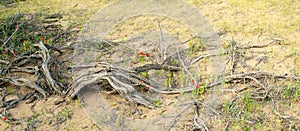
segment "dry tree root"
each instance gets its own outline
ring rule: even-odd
[[[7,78],[0,78],[0,81],[10,83],[17,86],[22,86],[29,87],[37,91],[43,95],[44,97],[48,96],[48,93],[38,85],[32,81],[28,80],[29,79],[21,78],[17,79],[11,78],[5,77]]]
[[[148,87],[147,90],[154,93],[165,94],[176,94],[194,91],[196,87],[189,87],[184,89],[169,91],[159,90],[162,88],[153,84],[148,80],[140,76],[136,70],[138,69],[142,69],[146,67],[150,70],[153,69],[158,69],[162,66],[154,66],[151,69],[150,66],[145,66],[139,67],[132,70],[125,69],[113,66],[104,62],[102,62],[92,66],[73,67],[73,69],[78,68],[93,68],[98,70],[84,74],[74,81],[73,85],[69,89],[68,94],[71,98],[75,98],[79,91],[87,86],[100,81],[104,80],[108,81],[112,88],[118,92],[122,96],[126,98],[131,101],[142,104],[150,108],[154,108],[155,107],[147,97],[140,95],[135,88],[139,86],[143,86]],[[265,85],[264,85],[258,80],[263,78],[278,79],[278,80],[283,79],[292,79],[296,80],[300,78],[292,76],[285,76],[275,75],[264,72],[256,71],[257,72],[252,72],[232,75],[226,76],[221,77],[219,81],[213,82],[209,84],[204,88],[208,89],[225,83],[246,81],[248,82],[253,81],[259,86],[264,89],[266,89]]]
[[[83,88],[93,83],[97,83],[99,81],[104,80],[108,81],[112,88],[116,90],[120,95],[126,98],[131,101],[142,104],[150,108],[154,108],[155,106],[151,103],[150,99],[147,98],[138,93],[135,87],[139,86],[143,86],[147,87],[147,90],[151,92],[165,94],[172,94],[186,92],[194,90],[192,89],[194,88],[189,88],[181,90],[169,91],[167,91],[159,90],[160,87],[158,85],[150,84],[151,82],[148,80],[138,75],[138,74],[135,70],[139,70],[139,69],[143,70],[144,67],[148,68],[147,70],[151,68],[152,69],[162,68],[162,66],[152,66],[152,68],[149,66],[143,66],[139,68],[135,68],[134,70],[122,69],[124,68],[115,67],[107,63],[102,62],[93,66],[79,67],[72,67],[75,68],[95,68],[98,70],[91,72],[87,73],[79,77],[78,79],[74,80],[74,82],[71,87],[70,89],[69,87],[70,92],[68,94],[72,97],[70,98],[75,98],[79,91]]]
[[[12,118],[8,110],[15,107],[19,101],[32,102],[38,98],[44,98],[54,94],[62,95],[66,88],[67,87],[58,81],[65,76],[60,76],[56,80],[53,75],[55,71],[55,64],[57,57],[55,57],[57,51],[60,57],[66,49],[62,49],[52,46],[52,42],[58,44],[74,39],[77,35],[71,27],[65,30],[62,27],[57,21],[63,17],[59,14],[48,15],[39,13],[31,14],[25,14],[21,13],[9,17],[0,21],[0,42],[1,46],[0,50],[1,54],[0,63],[0,86],[1,96],[0,107],[3,111],[0,111],[0,118],[9,123],[13,123],[18,119]],[[18,97],[18,99],[9,100],[8,95],[13,95]],[[33,89],[23,92],[23,87]],[[12,89],[17,92],[13,92],[5,91]],[[71,33],[75,35],[70,36]],[[52,34],[54,38],[51,37]]]
[[[46,80],[47,84],[57,92],[58,92],[60,95],[62,90],[61,88],[53,79],[49,71],[49,64],[50,58],[51,58],[48,50],[41,41],[38,45],[38,46],[42,51],[41,55],[40,53],[42,60],[43,58],[43,63],[41,67],[42,69],[42,71],[45,77],[44,79]]]
[[[61,94],[64,88],[53,79],[50,73],[49,66],[49,62],[51,57],[48,50],[41,41],[39,44],[35,44],[34,47],[37,47],[37,51],[32,54],[28,54],[23,56],[20,56],[16,58],[10,62],[6,63],[5,69],[1,72],[3,76],[0,80],[1,84],[0,82],[1,87],[5,87],[6,83],[9,83],[15,86],[20,87],[28,87],[32,89],[33,89],[39,93],[44,97],[46,97],[52,94],[56,93]],[[7,119],[7,122],[13,122],[14,118],[8,118],[9,116],[8,109],[12,108],[11,104],[12,105],[14,105],[20,101],[26,99],[19,99],[15,101],[11,101],[7,102],[4,101],[5,95],[6,94],[3,94],[2,107],[3,108],[4,108],[3,114],[1,116],[6,119]],[[10,73],[17,73],[15,72],[20,72],[24,73],[35,74],[36,80],[34,81],[29,79],[23,78],[17,78],[10,76]],[[18,66],[26,65],[31,63],[31,59],[39,59],[42,61],[40,65],[37,63],[34,64],[34,67],[30,67],[22,68]],[[42,82],[42,77],[45,82]],[[5,105],[3,105],[3,104],[4,103],[9,103]]]
[[[53,79],[50,73],[49,66],[49,62],[51,57],[48,50],[41,41],[40,43],[35,45],[40,51],[36,51],[36,52],[30,55],[26,56],[22,56],[18,57],[13,60],[8,64],[7,65],[2,73],[2,75],[9,75],[9,72],[23,72],[32,74],[33,72],[36,76],[41,75],[42,75],[47,84],[49,89],[44,89],[39,85],[32,81],[24,78],[17,78],[5,77],[1,78],[1,81],[5,82],[9,82],[15,85],[22,86],[22,85],[30,87],[37,90],[39,92],[44,96],[48,96],[45,94],[50,94],[52,93],[46,91],[48,90],[52,90],[53,89],[58,93],[60,94],[62,90],[62,87],[58,85],[56,81],[54,80]],[[17,66],[19,65],[23,66],[21,65],[29,64],[31,58],[38,58],[42,60],[42,64],[40,65],[36,65],[33,67],[21,68]],[[41,80],[36,80],[39,81]]]
[[[164,94],[176,94],[194,91],[196,87],[187,87],[183,89],[177,90],[169,90],[167,91],[159,89],[163,89],[157,85],[149,83],[153,83],[138,74],[141,72],[152,70],[162,70],[181,71],[183,70],[189,73],[185,67],[170,66],[161,64],[147,64],[137,67],[130,69],[126,69],[114,66],[104,62],[100,62],[94,65],[79,66],[75,68],[75,66],[70,69],[91,68],[94,70],[80,76],[79,78],[75,79],[73,85],[67,90],[68,94],[71,98],[75,98],[79,91],[87,86],[93,83],[97,83],[104,80],[108,81],[109,85],[115,90],[122,96],[131,101],[142,104],[152,109],[154,106],[149,99],[142,95],[136,90],[139,86],[143,86],[147,87],[148,91],[155,93]],[[220,55],[231,54],[230,58],[232,63],[230,67],[230,75],[225,75],[219,76],[219,80],[208,84],[204,87],[207,89],[226,83],[235,82],[248,81],[253,81],[259,86],[265,89],[265,85],[258,80],[262,78],[283,79],[299,79],[298,77],[288,76],[283,76],[270,74],[265,72],[257,71],[250,72],[246,73],[236,74],[235,69],[235,64],[242,58],[239,58],[243,51],[247,49],[256,48],[261,48],[278,43],[280,42],[277,40],[266,45],[262,45],[243,47],[237,47],[234,42],[230,44],[230,48],[226,51],[222,53],[216,54],[206,54],[198,56],[190,63],[192,64],[196,63],[202,59],[212,57],[217,57]],[[233,51],[237,51],[237,53],[233,53]]]

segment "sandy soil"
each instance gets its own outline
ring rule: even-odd
[[[240,45],[249,45],[266,44],[276,39],[283,40],[282,45],[255,50],[256,51],[272,51],[276,53],[268,54],[269,61],[259,65],[258,68],[265,71],[277,74],[292,74],[293,71],[300,73],[299,65],[300,61],[299,51],[300,31],[299,25],[300,17],[295,14],[300,14],[300,3],[296,1],[283,3],[279,1],[270,2],[266,1],[257,2],[246,1],[242,2],[231,0],[218,0],[211,2],[208,0],[189,0],[188,2],[198,7],[209,20],[214,28],[223,35],[220,35],[224,41],[229,41],[233,39]],[[18,124],[9,124],[3,121],[0,122],[0,130],[77,130],[84,130],[88,131],[93,130],[104,130],[95,125],[92,120],[88,118],[81,106],[79,100],[73,100],[56,96],[52,96],[44,99],[39,99],[29,104],[22,102],[17,105],[17,107],[9,110],[13,117],[22,119],[22,123]],[[77,0],[70,0],[62,1],[54,0],[50,1],[44,0],[40,1],[28,1],[10,4],[9,6],[0,5],[0,16],[4,18],[8,15],[5,12],[15,13],[19,11],[31,13],[39,11],[50,13],[63,13],[63,18],[58,22],[66,28],[70,25],[78,25],[76,29],[82,29],[94,13],[113,1],[92,0],[88,2]],[[278,100],[276,104],[279,112],[291,117],[286,119],[280,117],[272,111],[273,105],[271,100],[261,101],[255,101],[253,111],[250,117],[257,118],[257,124],[250,124],[246,122],[230,122],[229,130],[300,130],[300,106],[299,95],[294,98],[286,99],[282,96],[282,101]],[[151,120],[159,116],[174,112],[180,108],[173,108],[176,98],[182,95],[161,96],[164,107],[153,110],[149,109],[141,105],[134,105],[115,94],[107,98],[111,108],[121,107],[120,112],[137,120]],[[232,100],[231,99],[242,94],[229,91],[233,89],[242,89],[241,85],[236,85],[232,88],[226,88],[226,84],[223,90],[230,90],[224,92],[220,98],[220,103],[225,103]],[[173,130],[188,130],[191,125],[194,114],[193,110],[188,110],[185,114],[188,119],[183,121]],[[225,128],[231,118],[217,118],[215,122],[210,124],[210,130],[220,130]],[[198,101],[203,101],[207,97],[207,93],[197,97]],[[279,90],[285,90],[280,88],[276,95],[281,96],[283,93]],[[287,81],[277,83],[285,85],[289,84]],[[253,59],[247,64],[257,63]],[[242,100],[237,102],[244,107]],[[127,112],[136,112],[128,115]],[[131,109],[128,105],[135,107]],[[299,89],[299,85],[294,86]],[[142,114],[138,113],[141,110]],[[292,57],[285,57],[290,55]]]

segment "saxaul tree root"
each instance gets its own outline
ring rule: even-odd
[[[21,55],[9,62],[4,62],[7,64],[3,65],[3,68],[1,73],[2,77],[0,79],[1,84],[0,82],[1,87],[6,87],[7,83],[9,83],[12,85],[19,87],[28,87],[36,91],[42,95],[44,97],[46,97],[52,94],[61,94],[64,89],[64,87],[52,78],[49,67],[50,58],[51,58],[49,51],[42,42],[38,42],[40,43],[34,45],[35,48],[36,46],[36,51],[30,54],[31,53]],[[24,97],[23,99],[17,99],[8,101],[4,101],[6,94],[2,95],[1,103],[7,103],[4,105],[2,105],[3,111],[1,117],[3,117],[3,119],[8,119],[5,121],[9,122],[13,122],[14,118],[9,118],[8,108],[9,109],[13,107],[10,105],[15,105],[20,101],[27,100],[24,98],[30,98],[25,96]],[[17,73],[20,72],[30,74],[34,74],[35,78],[35,80],[24,78],[19,78],[13,77],[16,75],[10,75],[16,73]],[[37,59],[41,61],[39,65],[39,62],[32,64],[31,59]],[[29,67],[23,68],[19,66],[32,65],[32,67]]]
[[[18,57],[13,60],[6,65],[4,70],[0,73],[6,76],[1,78],[0,77],[0,81],[13,84],[13,85],[22,86],[26,86],[31,88],[34,89],[40,93],[45,97],[54,93],[49,92],[54,89],[56,93],[61,94],[63,89],[63,87],[56,82],[52,77],[50,73],[49,66],[50,59],[51,57],[48,50],[41,41],[40,43],[34,45],[38,50],[34,53]],[[23,72],[33,74],[31,73],[35,74],[36,78],[38,78],[34,81],[24,78],[17,78],[9,77],[9,73],[13,73],[15,72]],[[42,60],[42,64],[40,65],[35,64],[35,66],[33,67],[28,67],[22,70],[17,66],[20,65],[24,65],[30,63],[30,59],[32,59],[33,58],[37,58]],[[40,82],[40,75],[46,82],[45,84],[47,88],[45,88]]]
[[[75,98],[79,91],[87,86],[92,84],[93,83],[98,83],[101,81],[106,80],[114,90],[116,90],[120,95],[129,100],[137,103],[142,104],[150,108],[155,108],[150,99],[144,96],[139,93],[138,92],[136,88],[138,88],[142,86],[147,87],[146,90],[147,90],[154,93],[167,94],[173,94],[191,91],[193,90],[193,88],[189,88],[181,90],[167,91],[159,90],[160,87],[158,85],[150,84],[151,82],[148,80],[139,75],[135,70],[144,69],[145,66],[144,66],[140,68],[135,68],[131,70],[117,67],[114,67],[114,66],[104,62],[101,62],[94,65],[95,66],[81,67],[72,67],[75,68],[93,68],[94,72],[89,72],[77,78],[69,89],[68,94],[71,98]],[[154,65],[152,66],[147,66],[147,70],[156,69],[164,69],[164,67],[158,65]]]
[[[68,96],[74,99],[81,89],[85,88],[85,87],[94,83],[98,83],[104,80],[108,81],[109,85],[115,90],[123,97],[129,100],[137,103],[142,104],[150,108],[156,108],[151,102],[151,98],[148,98],[139,93],[136,88],[143,86],[148,88],[145,89],[153,93],[164,94],[176,94],[190,92],[196,89],[193,87],[188,87],[184,89],[169,91],[159,90],[162,88],[157,85],[151,84],[151,82],[141,76],[137,73],[135,68],[131,70],[117,67],[104,62],[101,62],[94,65],[88,66],[83,66],[73,67],[73,69],[77,68],[93,68],[95,71],[84,74],[77,78],[69,89]],[[241,81],[252,81],[262,88],[267,88],[258,80],[263,78],[282,79],[292,79],[296,80],[300,78],[292,76],[285,76],[275,75],[264,72],[258,71],[253,72],[245,73],[221,77],[218,81],[210,83],[205,87],[207,89],[226,83]],[[155,66],[151,67],[148,67],[149,70],[154,69],[161,67],[162,66]]]

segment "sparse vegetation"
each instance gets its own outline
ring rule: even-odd
[[[226,74],[220,78],[224,80],[220,82],[221,87],[216,90],[210,90],[215,84],[208,74],[210,68],[204,63],[209,63],[210,57],[218,57],[219,55],[206,54],[199,62],[199,70],[191,70],[192,74],[199,72],[196,79],[190,77],[183,71],[172,71],[170,67],[166,70],[155,70],[153,74],[166,77],[164,82],[165,92],[174,90],[174,85],[183,85],[187,83],[193,87],[188,94],[182,90],[176,92],[188,100],[192,96],[192,105],[183,112],[174,112],[174,119],[169,128],[177,123],[177,117],[183,114],[192,121],[181,123],[181,127],[174,127],[179,130],[206,129],[205,125],[212,130],[218,130],[222,129],[231,130],[300,130],[300,91],[299,87],[300,59],[299,50],[300,42],[300,16],[295,14],[300,14],[300,2],[284,0],[262,0],[258,1],[248,0],[213,0],[187,0],[191,4],[196,5],[209,20],[223,39],[222,47],[225,51],[220,53],[227,63]],[[86,2],[78,0],[70,0],[62,1],[54,0],[50,1],[46,0],[32,1],[26,0],[12,2],[0,3],[0,55],[1,81],[0,85],[2,110],[1,117],[5,123],[1,123],[0,128],[10,129],[21,128],[17,123],[22,122],[18,117],[25,118],[26,112],[22,112],[20,116],[6,113],[6,111],[15,109],[18,103],[25,102],[29,104],[37,100],[46,102],[45,97],[61,95],[72,84],[73,80],[69,68],[75,67],[71,60],[73,49],[70,45],[75,41],[78,34],[93,13],[112,1],[92,1]],[[50,117],[45,115],[53,113],[52,107],[46,107],[40,112],[36,112],[22,124],[27,123],[26,129],[36,129],[53,126],[57,129],[81,129],[93,130],[98,129],[89,121],[74,120],[85,116],[74,113],[82,106],[80,99],[59,102],[56,108],[63,109]],[[171,110],[176,104],[178,97],[164,95],[165,102],[159,98],[154,98],[148,101],[142,97],[140,104],[157,108],[152,110],[141,107],[137,109],[123,109],[126,115],[146,120],[152,113],[164,117],[170,115],[164,110]],[[48,79],[42,74],[36,76],[36,72],[42,72],[43,57],[30,57],[34,54],[42,55],[40,46],[36,45],[41,42],[48,48],[52,60],[49,64],[51,76],[61,89],[49,88]],[[219,96],[217,108],[213,108],[216,118],[210,123],[197,124],[201,123],[201,112],[206,108],[205,99],[210,98],[208,94],[213,91]],[[134,30],[137,28],[134,22],[117,23],[115,30],[108,33],[112,36],[117,33],[119,36],[109,38],[114,42],[119,40],[124,42],[134,33],[124,27]],[[149,94],[155,92],[157,87],[153,86],[148,82],[132,75],[124,83],[142,87],[143,91]],[[194,38],[187,42],[190,47],[186,53],[193,57],[198,56],[200,52],[205,52],[208,47],[204,47],[200,38]],[[159,55],[152,52],[135,51],[136,56],[133,62],[141,66],[149,63]],[[183,38],[194,36],[182,26],[183,30],[165,29],[172,33],[179,32],[178,37],[183,36]],[[161,20],[152,16],[147,17],[136,17],[129,20],[140,22],[144,20]],[[152,73],[146,70],[136,73],[145,80],[151,77]],[[181,62],[170,58],[170,64],[180,67]],[[97,57],[93,59],[85,59],[85,63],[97,62],[101,59]],[[33,81],[30,86],[26,81],[20,82],[23,77]],[[111,54],[116,50],[110,45],[107,55]],[[120,106],[116,99],[113,107],[120,108],[128,106]],[[107,49],[103,44],[98,44],[98,50]],[[79,122],[81,127],[76,128],[76,123],[71,125],[70,121]],[[169,19],[164,19],[162,25],[168,23]],[[138,98],[126,98],[138,102]],[[107,92],[113,99],[117,96]],[[193,113],[186,111],[195,107]],[[125,51],[131,51],[129,47],[124,47]],[[4,79],[8,77],[15,78],[18,80]],[[31,87],[32,90],[22,88],[25,86]],[[127,81],[138,78],[138,81]],[[149,27],[157,27],[148,23]],[[35,84],[41,87],[36,89]],[[143,31],[147,31],[145,26]],[[123,97],[128,95],[123,93]],[[158,110],[154,113],[150,111]],[[131,95],[137,92],[133,91]]]

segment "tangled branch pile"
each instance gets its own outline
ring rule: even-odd
[[[11,118],[8,110],[15,107],[19,101],[23,101],[32,102],[38,98],[44,98],[54,94],[63,94],[63,91],[66,90],[66,83],[59,82],[59,79],[54,79],[53,70],[54,67],[59,67],[62,62],[54,66],[51,66],[57,61],[53,57],[62,55],[62,51],[53,45],[54,42],[59,42],[71,32],[67,30],[66,31],[62,30],[62,26],[56,23],[62,16],[58,14],[48,15],[43,16],[42,14],[18,14],[1,21],[0,38],[1,42],[1,46],[0,50],[1,54],[0,67],[0,72],[1,76],[0,81],[2,95],[1,104],[2,111],[1,112],[1,117],[9,122],[12,122],[17,119]],[[29,88],[33,91],[27,91],[22,88]],[[17,95],[11,99],[11,95]],[[57,78],[62,78],[65,76],[60,76]]]

